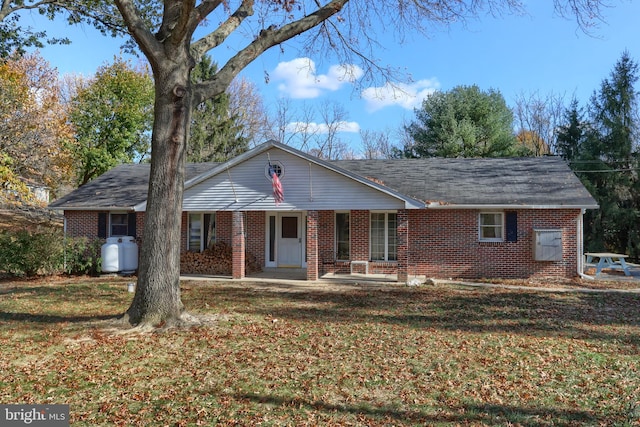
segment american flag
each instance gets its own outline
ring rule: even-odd
[[[284,201],[284,195],[282,185],[277,173],[274,167],[269,162],[269,174],[272,180],[273,194],[274,200],[276,205],[278,205]]]

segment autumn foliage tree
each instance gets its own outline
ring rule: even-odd
[[[64,108],[61,102],[56,70],[52,68],[38,53],[6,59],[0,63],[0,141],[1,165],[3,172],[3,182],[29,200],[29,196],[21,182],[25,179],[46,185],[55,192],[61,185],[69,182],[69,178],[72,174],[72,159],[65,146],[72,138],[72,130],[68,123]]]
[[[75,141],[70,147],[75,159],[77,184],[82,185],[121,163],[128,163],[145,158],[148,154],[153,112],[153,83],[149,74],[143,69],[136,69],[123,59],[117,57],[113,63],[100,67],[93,78],[86,82],[83,87],[79,87],[69,106],[69,116],[75,131]]]

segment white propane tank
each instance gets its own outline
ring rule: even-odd
[[[111,237],[106,239],[106,243],[102,245],[101,249],[102,265],[102,272],[107,273],[117,273],[120,269],[119,254],[120,246],[118,242],[120,239],[117,237]]]
[[[120,271],[127,272],[135,272],[138,267],[138,249],[137,245],[135,241],[135,237],[128,236],[122,238],[122,242],[120,245]]]

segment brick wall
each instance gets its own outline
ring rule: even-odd
[[[188,227],[189,227],[188,218],[188,212],[183,211],[181,217],[181,230],[180,237],[181,235],[181,240],[180,253],[185,252],[187,251],[188,237],[189,232]]]
[[[317,221],[317,245],[319,268],[319,275],[335,272],[334,264],[335,250],[335,211],[317,211],[318,218]]]
[[[232,279],[240,279],[245,277],[245,255],[246,253],[245,224],[243,212],[235,211],[232,214],[232,229],[231,233],[232,237]]]
[[[64,211],[64,215],[67,223],[67,235],[71,237],[80,237],[97,238],[98,234],[98,216],[99,212],[91,211]]]
[[[307,270],[307,280],[317,280],[319,272],[318,267],[318,211],[312,210],[307,212],[306,237],[306,244],[307,252],[306,250]]]
[[[136,240],[139,245],[142,241],[142,237],[144,229],[145,219],[145,213],[143,212],[136,212]]]
[[[70,211],[68,210],[63,212],[67,222],[67,235],[71,237],[79,237],[98,238],[98,215],[105,212],[108,216],[109,212],[105,211],[101,212],[95,211]],[[139,243],[143,232],[144,222],[144,212],[136,212],[136,239]]]
[[[228,211],[221,211],[216,213],[216,238],[218,242],[223,242],[231,245],[232,212]]]
[[[409,210],[409,275],[424,275],[428,277],[481,278],[523,278],[537,276],[549,276],[572,277],[577,274],[577,235],[576,220],[580,214],[580,210],[572,209],[558,210],[553,209],[517,210],[517,242],[478,242],[478,210]],[[542,262],[534,261],[533,246],[533,228],[562,229],[563,260],[556,262]]]
[[[249,212],[244,213],[245,219],[246,245],[246,253],[254,255],[258,264],[263,267],[265,266],[266,226],[266,214],[264,211],[254,212],[249,211]]]
[[[370,212],[367,210],[352,210],[350,213],[350,260],[369,260],[369,239],[370,217]]]
[[[577,274],[577,234],[576,221],[581,213],[578,209],[517,210],[517,242],[480,242],[478,235],[478,210],[408,210],[399,212],[399,232],[406,214],[409,239],[406,249],[402,248],[403,242],[399,240],[399,258],[406,256],[406,260],[398,260],[407,265],[408,275],[424,275],[437,278],[518,278],[554,276],[573,277]],[[539,262],[534,260],[533,228],[562,230],[563,260],[556,262]],[[351,260],[369,260],[369,210],[350,211]],[[335,243],[335,211],[320,211],[318,229],[319,253],[333,250]],[[399,262],[369,261],[369,272],[379,274],[398,274]],[[349,264],[337,262],[332,268],[338,273],[349,273]],[[363,272],[364,267],[357,266],[354,272]]]
[[[553,276],[575,277],[577,268],[577,251],[576,220],[581,214],[579,209],[557,209],[517,210],[517,242],[478,242],[478,210],[435,210],[410,210],[399,212],[406,216],[409,239],[406,252],[408,274],[442,278],[517,278]],[[563,260],[555,262],[534,262],[533,228],[562,230]],[[355,210],[350,213],[351,260],[369,260],[369,210]],[[260,265],[265,265],[265,212],[247,212],[243,214],[246,236],[246,251],[256,256]],[[322,261],[335,247],[335,211],[318,211],[318,252],[321,274],[329,272]],[[65,211],[67,222],[67,235],[97,237],[98,212],[88,211]],[[216,235],[218,241],[232,244],[232,212],[216,212]],[[398,274],[398,262],[369,262],[369,273]],[[182,218],[181,249],[186,250],[187,228],[187,213]],[[144,225],[144,213],[138,213],[136,218],[137,240],[140,241]],[[337,272],[349,273],[349,263],[336,262],[329,266]]]

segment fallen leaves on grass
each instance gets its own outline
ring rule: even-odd
[[[123,312],[132,297],[121,283],[90,282],[18,287],[3,295],[0,304],[3,322],[0,326],[0,401],[15,403],[70,403],[73,425],[453,425],[478,425],[567,426],[638,423],[640,316],[637,310],[640,294],[567,294],[448,287],[365,289],[277,292],[245,284],[219,282],[191,287],[183,295],[184,304],[195,315],[217,320],[188,329],[172,329],[160,334],[120,335],[104,327],[100,319]]]

